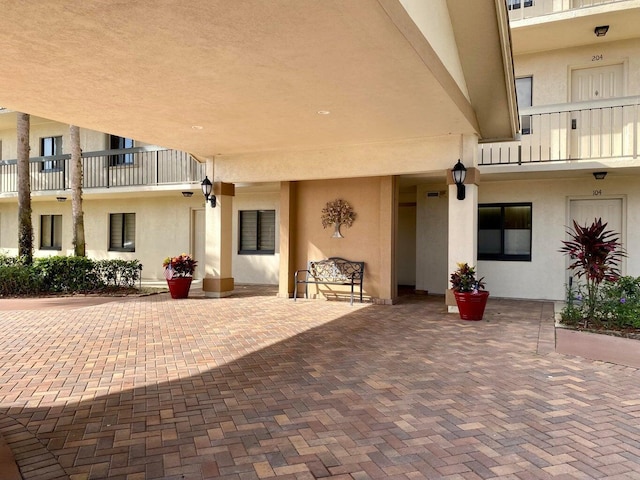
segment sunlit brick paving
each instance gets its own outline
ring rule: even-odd
[[[332,301],[289,300],[275,297],[275,289],[239,287],[236,296],[211,300],[197,295],[185,300],[173,300],[165,294],[71,308],[45,308],[0,311],[0,431],[12,451],[24,479],[195,479],[330,478],[529,479],[640,478],[640,375],[637,370],[553,353],[553,307],[550,303],[490,300],[483,322],[466,322],[446,313],[442,297],[406,296],[395,307]]]

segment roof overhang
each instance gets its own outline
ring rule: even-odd
[[[509,39],[503,2],[499,0],[446,1],[465,77],[467,92],[453,78],[425,39],[416,40],[415,31],[399,0],[242,0],[197,0],[186,2],[143,0],[125,3],[108,0],[68,0],[51,2],[10,2],[4,5],[0,24],[4,43],[0,53],[0,106],[42,117],[206,156],[270,150],[322,148],[327,146],[403,140],[453,134],[474,134],[487,139],[511,137],[517,128]]]

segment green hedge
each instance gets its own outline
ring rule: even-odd
[[[36,258],[31,265],[26,265],[24,261],[18,257],[0,255],[0,296],[34,295],[50,293],[97,293],[122,289],[135,288],[141,276],[142,267],[138,260],[126,261],[117,259],[111,260],[93,260],[85,257],[65,256],[59,256]]]

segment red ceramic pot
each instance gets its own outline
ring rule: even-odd
[[[171,297],[175,299],[187,298],[192,280],[192,277],[175,277],[171,279],[167,279],[168,286],[170,291]]]
[[[462,292],[454,292],[455,297],[461,319],[475,321],[482,320],[489,293],[488,291],[480,291],[476,293],[468,292],[460,293]]]

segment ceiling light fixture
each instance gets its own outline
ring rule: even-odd
[[[316,112],[318,113],[316,114],[321,115],[329,115],[331,112],[327,110],[320,110]]]
[[[202,130],[204,127],[200,125],[193,125],[191,128],[194,130]]]
[[[606,177],[607,173],[606,171],[601,171],[597,172],[593,172],[593,175],[596,180],[602,180]]]
[[[606,35],[608,31],[609,27],[609,25],[604,25],[600,26],[596,26],[594,30],[595,35],[598,37],[602,37]]]

